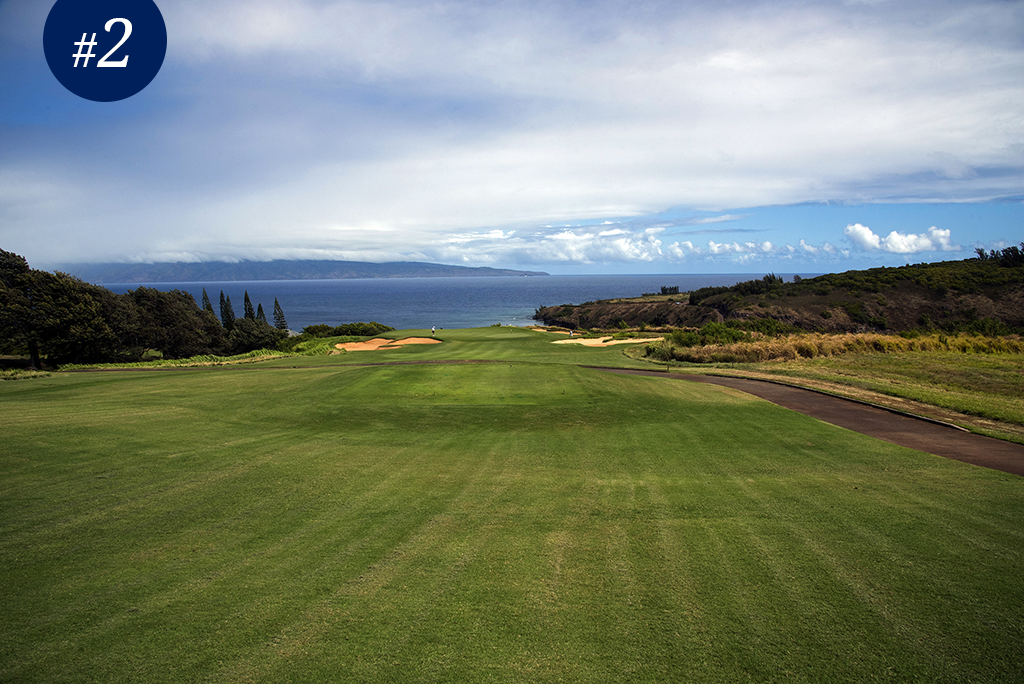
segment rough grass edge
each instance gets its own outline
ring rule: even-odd
[[[307,355],[302,353],[284,353],[278,350],[260,349],[242,354],[224,357],[213,355],[201,355],[180,359],[162,359],[145,362],[119,363],[109,364],[68,364],[62,365],[57,369],[62,372],[67,371],[102,369],[137,368],[192,367],[228,365],[257,362],[274,358]]]
[[[311,356],[320,356],[344,354],[343,350],[336,349],[334,345],[340,342],[348,342],[366,339],[366,337],[346,336],[324,338],[314,338],[303,342],[288,351],[277,349],[261,349],[231,356],[200,355],[182,359],[158,359],[153,361],[109,364],[67,364],[59,367],[58,371],[70,371],[104,369],[190,367],[233,365],[258,362],[276,358],[285,358]]]
[[[0,370],[0,381],[34,379],[47,377],[51,376],[50,372],[31,369],[9,369],[5,370]]]
[[[692,347],[679,347],[668,339],[628,350],[625,354],[636,359],[657,362],[718,363],[753,363],[836,356],[848,353],[891,353],[921,351],[947,351],[967,354],[1024,353],[1024,341],[1018,335],[1002,336],[985,336],[967,333],[954,335],[932,334],[915,337],[868,333],[849,333],[834,335],[818,333],[801,333],[776,338]]]

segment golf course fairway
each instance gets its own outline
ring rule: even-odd
[[[1024,682],[1024,478],[912,451],[818,421],[728,388],[605,373],[578,365],[637,365],[616,349],[551,344],[551,334],[498,328],[437,332],[443,343],[211,368],[64,373],[0,384],[0,587],[0,681],[7,682],[918,682]],[[396,332],[392,337],[429,336],[429,330]]]

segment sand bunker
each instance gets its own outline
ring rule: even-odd
[[[346,351],[369,351],[381,349],[396,349],[402,346],[412,344],[436,344],[441,343],[441,340],[430,338],[406,338],[398,340],[393,340],[380,338],[376,338],[371,340],[361,342],[343,343],[336,344],[335,347]]]
[[[605,337],[584,339],[585,338],[574,338],[558,340],[553,341],[552,344],[579,344],[591,347],[606,347],[611,345],[641,343],[648,343],[658,341],[664,339],[663,337],[649,338],[635,338],[615,340],[610,336]]]

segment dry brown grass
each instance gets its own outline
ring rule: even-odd
[[[890,353],[916,351],[951,351],[969,354],[984,353],[1024,353],[1024,341],[1019,336],[989,337],[966,334],[951,335],[933,334],[912,338],[873,333],[852,333],[832,335],[817,333],[806,333],[746,342],[696,347],[677,347],[667,340],[648,345],[647,356],[661,359],[697,363],[750,363],[836,356],[849,353]]]

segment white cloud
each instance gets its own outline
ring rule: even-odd
[[[767,241],[759,243],[752,241],[748,241],[741,244],[735,241],[731,243],[717,243],[712,240],[708,242],[707,253],[715,255],[732,255],[747,254],[755,257],[758,253],[763,254],[774,252],[774,247],[771,242]]]
[[[805,239],[800,239],[797,247],[790,244],[778,246],[769,241],[756,242],[752,241],[741,243],[735,241],[720,243],[710,240],[706,248],[702,248],[689,241],[672,242],[665,250],[668,257],[674,260],[682,260],[688,257],[697,256],[716,259],[725,259],[742,265],[758,259],[769,258],[790,259],[797,254],[817,260],[820,257],[831,261],[838,257],[849,258],[850,254],[849,250],[840,250],[828,241],[816,246]]]
[[[683,259],[690,255],[699,255],[703,253],[702,249],[694,246],[691,241],[682,241],[673,243],[666,249],[670,257],[677,260]]]
[[[0,186],[0,239],[22,239],[40,259],[111,258],[140,253],[257,254],[333,253],[384,259],[439,252],[442,243],[484,260],[496,258],[492,234],[513,253],[536,258],[522,229],[639,216],[679,206],[714,210],[826,200],[975,199],[1024,193],[1021,168],[1024,9],[1020,3],[941,1],[847,5],[828,2],[725,4],[598,1],[584,11],[578,3],[320,0],[183,0],[161,6],[172,39],[162,72],[147,90],[126,103],[101,107],[74,101],[58,88],[42,96],[11,79],[39,20],[30,0],[0,2],[0,37],[23,41],[0,49],[0,90],[7,95],[0,127],[0,179],[46,179]],[[567,237],[546,236],[541,244],[561,246],[554,259],[658,259],[660,247],[616,221]],[[940,233],[878,235],[847,234],[858,248],[899,253],[954,248]],[[724,254],[768,254],[778,250],[725,241],[706,248]],[[63,113],[63,123],[36,119],[47,106]],[[695,219],[694,225],[736,221],[738,214]]]
[[[950,243],[951,231],[947,229],[943,230],[932,225],[924,234],[903,234],[893,231],[883,239],[869,228],[858,223],[848,225],[844,231],[856,247],[866,251],[872,251],[879,250],[892,253],[903,254],[937,251],[959,251],[963,247]]]
[[[487,262],[530,264],[575,262],[583,264],[610,263],[650,262],[664,256],[660,240],[648,235],[630,233],[624,230],[608,231],[597,233],[578,228],[569,228],[552,232],[544,231],[513,236],[506,234],[505,239],[481,240],[472,245],[473,256],[487,255]],[[424,250],[424,255],[433,260],[449,261],[465,253],[465,245],[453,245],[454,249],[431,247]]]
[[[925,234],[915,235],[902,235],[894,231],[889,234],[882,242],[884,248],[888,251],[899,253],[910,253],[926,251],[958,251],[962,249],[960,245],[955,245],[950,242],[951,230],[943,230],[933,226],[928,228]]]
[[[506,232],[499,229],[495,229],[490,231],[484,232],[454,234],[443,238],[442,242],[446,244],[465,244],[479,241],[494,240],[504,240],[512,237],[515,231],[510,231]]]
[[[689,225],[700,225],[718,223],[738,220],[743,218],[747,215],[739,215],[725,214],[720,216],[706,217],[689,221]]]
[[[880,248],[880,239],[870,228],[858,223],[856,224],[848,224],[844,231],[845,235],[850,238],[854,245],[864,250],[876,250]]]

